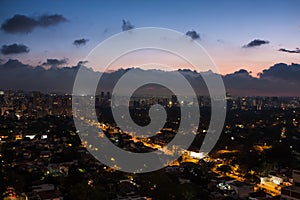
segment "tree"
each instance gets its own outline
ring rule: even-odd
[[[245,174],[244,178],[245,178],[247,183],[255,185],[256,184],[260,183],[260,179],[259,176],[258,176],[254,173],[247,172],[249,173]]]
[[[222,165],[218,167],[217,170],[218,171],[222,174],[226,174],[232,171],[231,167],[228,165]]]

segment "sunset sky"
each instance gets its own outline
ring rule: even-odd
[[[0,37],[1,53],[0,57],[3,63],[9,59],[17,59],[26,64],[35,65],[47,65],[47,61],[61,61],[61,66],[72,66],[84,59],[87,55],[97,44],[113,35],[122,31],[122,19],[128,20],[135,28],[146,27],[160,27],[172,29],[184,33],[194,30],[201,36],[197,41],[207,50],[222,74],[232,73],[240,69],[245,69],[252,72],[253,76],[276,63],[300,63],[300,35],[300,0],[264,1],[214,1],[142,1],[138,0],[126,1],[94,1],[87,3],[87,1],[56,1],[52,0],[38,1],[24,1],[2,0],[0,8],[0,20],[1,26]],[[123,63],[123,67],[128,65],[133,63]],[[9,46],[16,44],[20,46]]]

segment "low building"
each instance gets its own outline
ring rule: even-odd
[[[253,186],[243,182],[235,181],[228,181],[224,182],[221,182],[215,186],[221,190],[225,198],[227,196],[237,199],[244,199],[248,198],[250,193],[254,192],[254,188]]]
[[[288,187],[283,187],[281,191],[281,200],[300,200],[300,171],[298,170],[294,170],[293,173],[293,185]]]
[[[234,181],[233,183],[229,184],[232,188],[236,191],[238,198],[243,199],[249,197],[249,194],[253,192],[254,192],[254,187],[251,185],[244,183],[245,182]]]
[[[53,184],[42,184],[40,185],[32,186],[32,190],[35,195],[36,198],[40,200],[63,200],[63,197],[61,195],[59,190],[57,190]]]
[[[258,189],[260,189],[269,194],[273,196],[279,196],[281,193],[281,188],[285,186],[291,185],[288,181],[286,177],[277,176],[273,175],[269,175],[268,177],[262,177],[260,178],[261,180],[260,184],[257,185]]]

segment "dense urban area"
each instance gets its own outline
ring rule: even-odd
[[[199,150],[208,128],[210,120],[210,98],[203,96],[197,97],[200,108],[200,124],[195,138],[189,149],[184,152],[180,158],[157,171],[146,173],[127,173],[118,171],[117,167],[109,167],[102,164],[89,153],[87,144],[81,140],[74,125],[72,110],[72,95],[66,94],[45,94],[38,92],[8,91],[0,91],[0,160],[1,164],[0,187],[3,199],[34,200],[52,200],[62,199],[66,200],[123,199],[250,199],[300,199],[300,121],[300,97],[234,97],[227,93],[227,116],[221,136],[212,151],[202,159]],[[149,138],[140,138],[127,133],[116,126],[112,116],[110,106],[111,93],[107,92],[102,92],[93,99],[98,116],[98,121],[84,121],[90,126],[98,126],[113,144],[125,150],[135,152],[148,152],[159,149],[164,153],[168,153],[163,148],[174,136],[180,122],[178,115],[180,111],[180,106],[175,96],[169,96],[157,98],[147,97],[137,97],[132,100],[129,108],[133,118],[137,124],[149,123],[148,111],[153,102],[161,104],[166,110],[168,114],[168,120],[163,129],[154,136]],[[193,102],[186,102],[187,107]]]

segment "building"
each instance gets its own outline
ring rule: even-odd
[[[281,191],[281,200],[300,200],[300,171],[298,170],[294,170],[293,173],[293,185],[288,187],[283,187]]]
[[[233,181],[232,180],[230,181],[222,182],[216,185],[218,186],[215,186],[221,190],[224,195],[225,196],[229,196],[235,199],[246,199],[249,197],[250,193],[253,193],[254,191],[254,187],[251,185],[244,183],[245,182]]]
[[[273,196],[279,196],[281,193],[281,189],[283,186],[287,186],[289,184],[283,179],[285,178],[278,176],[270,175],[267,177],[262,177],[260,178],[261,180],[260,184],[257,185],[258,188],[269,194]]]
[[[57,190],[53,184],[42,184],[40,185],[32,186],[32,190],[35,195],[32,197],[39,200],[63,200],[63,197],[61,195],[59,190]]]
[[[230,184],[229,184],[235,191],[238,197],[238,198],[243,199],[248,198],[250,193],[254,192],[254,188],[253,186],[242,182],[236,181],[235,181]]]

